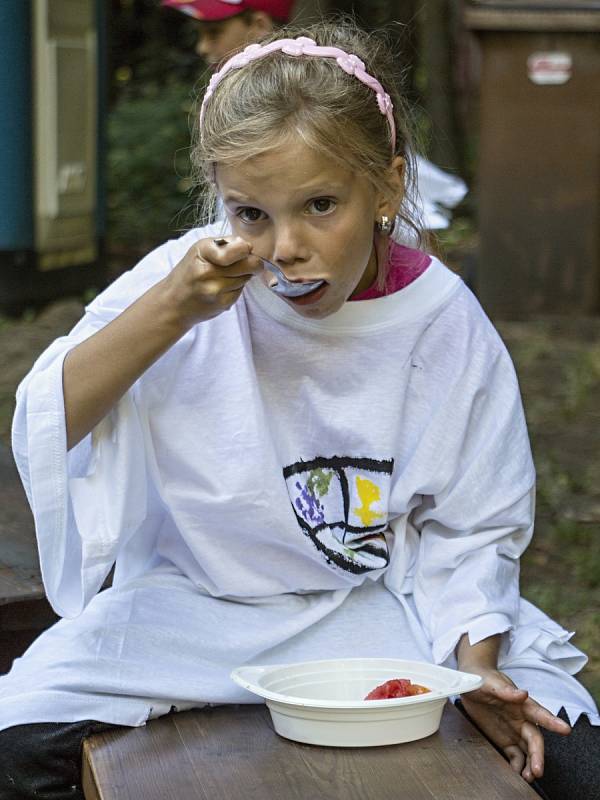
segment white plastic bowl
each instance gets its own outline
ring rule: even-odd
[[[242,687],[265,699],[277,733],[286,738],[309,744],[344,747],[358,747],[388,745],[411,741],[429,736],[438,730],[446,698],[477,689],[483,681],[480,676],[416,661],[393,659],[356,658],[305,662],[284,665],[240,667],[231,673],[232,679]],[[365,701],[364,697],[377,686],[393,678],[407,678],[430,689],[429,693],[405,698]]]

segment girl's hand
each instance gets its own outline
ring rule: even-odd
[[[511,767],[530,783],[544,774],[544,741],[540,727],[559,734],[568,735],[572,729],[567,723],[555,716],[528,696],[528,692],[517,688],[507,675],[495,669],[487,668],[476,668],[473,664],[470,670],[482,676],[484,681],[479,689],[461,696],[464,708],[475,723],[486,736],[499,747],[509,760]]]
[[[168,302],[185,330],[198,323],[215,317],[229,308],[236,302],[249,279],[263,270],[262,263],[256,256],[251,255],[251,245],[238,237],[232,240],[216,239],[203,239],[195,243],[163,282],[163,289],[167,291]]]

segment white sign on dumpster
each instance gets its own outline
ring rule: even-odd
[[[570,54],[565,52],[537,52],[532,54],[527,58],[528,77],[533,83],[541,85],[557,85],[566,83],[570,79],[572,72],[572,58]]]

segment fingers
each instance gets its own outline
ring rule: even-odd
[[[539,729],[534,725],[530,723],[524,723],[521,730],[521,748],[527,753],[527,763],[523,772],[523,777],[530,782],[534,779],[542,777],[544,769],[544,741],[543,736]]]
[[[544,743],[542,735],[534,725],[525,722],[522,731],[522,736],[519,745],[507,745],[503,750],[513,770],[521,775],[527,782],[531,783],[537,778],[541,778],[544,770]]]
[[[251,251],[251,245],[247,242],[239,237],[231,239],[223,238],[207,239],[203,239],[196,243],[197,253],[199,257],[207,260],[214,264],[221,266],[227,266],[232,264],[249,255]]]
[[[232,277],[251,276],[260,272],[263,268],[260,259],[251,255],[252,245],[239,237],[232,239],[202,239],[193,246],[195,258],[202,261],[220,268],[219,273],[226,277]]]
[[[550,731],[563,735],[569,735],[571,728],[569,724],[553,714],[545,708],[529,697],[523,707],[525,717],[530,722],[537,726],[542,727]]]
[[[508,759],[511,767],[514,771],[520,774],[524,769],[526,762],[526,757],[524,752],[517,745],[510,745],[503,749]]]
[[[518,769],[526,781],[531,782],[543,776],[544,772],[544,738],[539,726],[533,722],[524,721],[521,726],[519,747],[515,749],[514,745],[505,748],[505,752],[511,763],[511,765],[515,770],[523,762],[523,766]],[[543,727],[549,727],[553,724],[563,732],[569,734],[570,726],[533,701],[527,701],[533,708],[532,717],[545,720],[547,724]],[[517,757],[517,749],[521,751],[523,759]],[[555,725],[560,722],[560,726]]]
[[[490,687],[492,692],[502,701],[517,704],[523,704],[523,716],[527,720],[535,725],[563,735],[568,735],[571,730],[570,725],[553,714],[534,700],[530,698],[527,691],[517,687],[510,681],[511,685],[497,686]],[[508,677],[501,673],[509,681]]]
[[[239,237],[230,239],[203,239],[194,243],[165,279],[163,285],[166,301],[174,310],[178,318],[186,328],[214,318],[230,308],[239,298],[244,287],[253,275],[261,272],[263,268],[261,260],[251,253],[252,245]]]

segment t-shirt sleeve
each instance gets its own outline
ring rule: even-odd
[[[535,474],[517,379],[509,355],[493,330],[474,337],[471,348],[466,350],[444,403],[445,412],[431,424],[438,427],[440,446],[435,474],[442,476],[434,493],[425,496],[412,521],[420,536],[414,581],[414,599],[420,619],[432,646],[435,663],[443,663],[451,656],[461,636],[467,632],[471,645],[491,635],[514,629],[519,614],[519,559],[529,542],[533,531]]]
[[[142,260],[135,268],[121,276],[87,307],[84,316],[68,335],[58,339],[43,352],[18,388],[12,435],[14,457],[34,516],[42,577],[49,602],[60,616],[76,617],[102,585],[123,545],[140,527],[148,515],[148,479],[144,460],[140,455],[144,450],[144,433],[138,409],[136,383],[87,437],[67,452],[62,372],[64,359],[70,350],[105,326],[154,285],[168,274],[194,242],[208,232],[195,230],[158,248]]]

